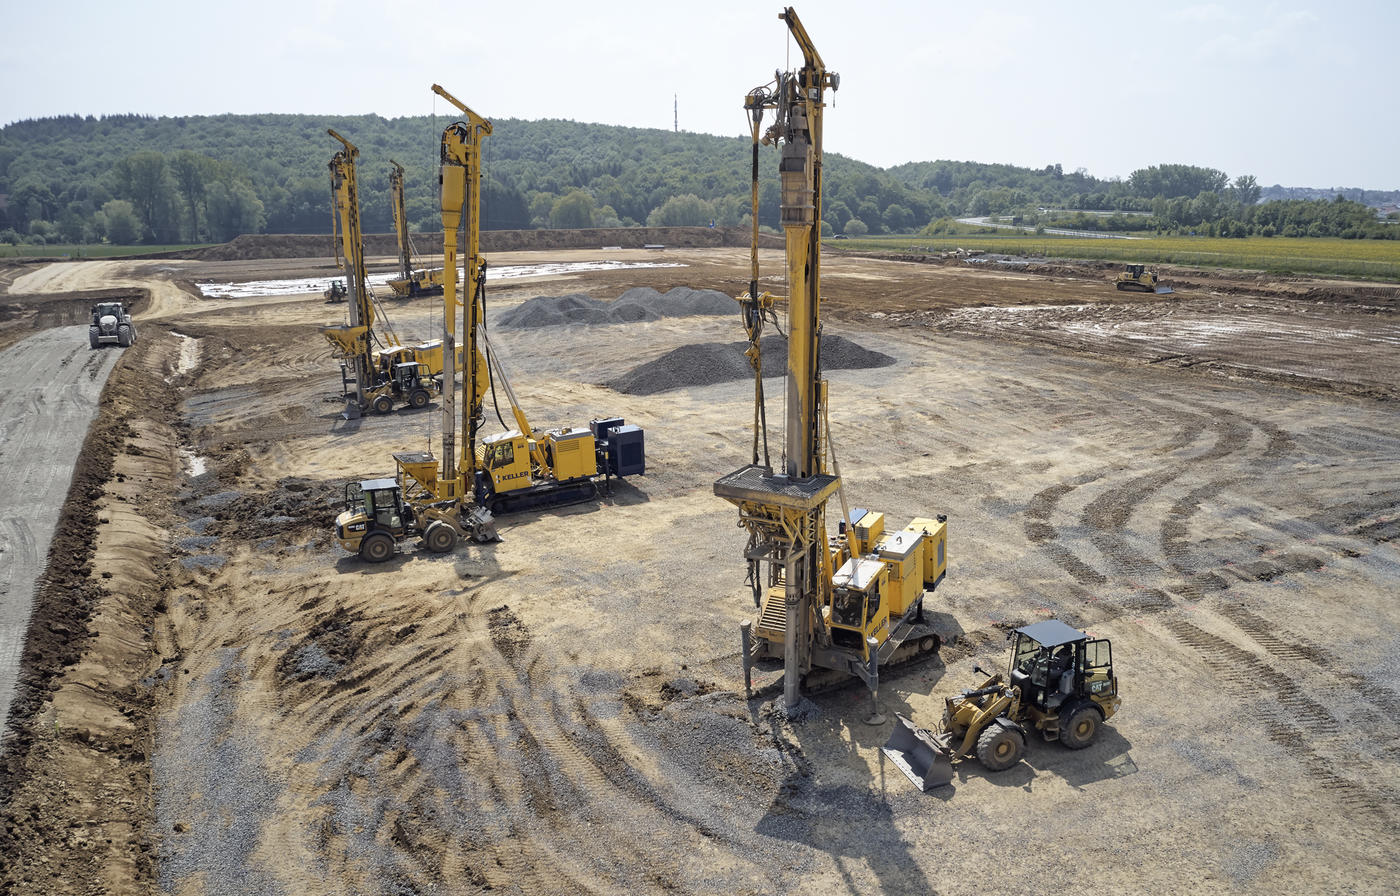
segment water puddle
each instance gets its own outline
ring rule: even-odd
[[[195,478],[207,472],[207,460],[201,456],[197,455],[190,449],[182,447],[178,450],[187,474],[191,478]]]
[[[320,294],[336,276],[322,276],[311,278],[266,280],[232,283],[200,282],[196,284],[206,298],[244,298],[287,295]],[[487,280],[519,279],[584,272],[652,268],[685,267],[683,263],[652,262],[586,261],[516,265],[488,266]],[[390,292],[387,282],[396,277],[396,273],[369,275],[368,281],[372,291]]]
[[[185,374],[191,372],[198,366],[200,355],[199,339],[174,331],[170,331],[172,336],[180,340],[180,347],[174,371],[175,375]],[[168,383],[172,377],[167,377]]]

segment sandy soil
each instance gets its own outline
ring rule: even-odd
[[[1020,893],[1044,890],[1379,893],[1393,889],[1400,796],[1400,611],[1392,597],[1400,574],[1400,422],[1395,401],[1396,290],[1180,277],[1175,297],[1121,295],[1094,269],[1045,271],[828,256],[823,269],[829,330],[897,360],[890,368],[831,371],[832,424],[850,501],[902,520],[941,512],[950,515],[950,577],[929,600],[948,642],[939,659],[882,676],[881,704],[931,726],[945,697],[975,681],[971,666],[1003,663],[1007,629],[1052,615],[1113,640],[1126,704],[1094,746],[1079,753],[1035,742],[1025,763],[997,775],[963,763],[952,788],[921,795],[878,752],[891,727],[863,725],[869,697],[859,686],[817,696],[812,717],[795,724],[774,711],[778,672],[762,672],[754,700],[743,699],[737,624],[750,610],[734,510],[711,493],[712,480],[747,461],[752,386],[744,381],[625,396],[598,385],[683,345],[741,339],[738,320],[711,317],[491,332],[533,423],[552,426],[615,413],[646,428],[649,471],[599,503],[506,518],[503,543],[436,556],[413,549],[372,568],[334,547],[328,529],[346,480],[392,471],[391,451],[437,446],[436,409],[340,420],[337,371],[315,329],[342,313],[312,297],[212,301],[179,287],[207,277],[256,279],[257,262],[103,263],[90,278],[56,264],[11,280],[7,300],[116,282],[151,291],[139,346],[123,355],[103,402],[128,423],[85,447],[79,473],[97,480],[75,499],[89,510],[91,537],[56,568],[96,589],[72,662],[38,670],[49,697],[17,721],[6,749],[2,880],[15,892],[92,893]],[[487,319],[537,294],[613,297],[634,286],[746,289],[746,250],[667,250],[688,267],[576,274],[493,287]],[[389,307],[403,339],[431,337],[436,308],[428,298]]]

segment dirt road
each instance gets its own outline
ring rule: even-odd
[[[6,499],[0,515],[0,712],[8,716],[36,584],[44,567],[60,511],[67,496],[77,454],[98,406],[98,399],[121,350],[89,349],[86,327],[72,326],[44,330],[0,353],[0,381],[7,385],[0,393],[0,469],[6,470]]]
[[[504,543],[437,556],[412,549],[376,568],[338,551],[327,532],[346,480],[392,471],[391,451],[435,447],[436,410],[340,420],[336,371],[312,330],[338,312],[312,298],[228,302],[179,298],[118,373],[117,398],[170,391],[180,405],[149,415],[117,456],[127,481],[148,480],[146,501],[112,481],[103,502],[123,498],[158,570],[121,609],[151,628],[128,645],[141,665],[112,652],[70,671],[37,725],[60,720],[51,739],[37,738],[7,821],[17,865],[6,879],[62,892],[237,893],[1022,893],[1034,890],[1387,893],[1400,870],[1391,848],[1400,819],[1400,611],[1392,598],[1400,572],[1400,427],[1390,378],[1397,314],[1387,298],[1290,299],[1269,285],[1179,287],[1174,306],[1121,294],[1092,274],[941,266],[831,256],[823,264],[831,331],[897,360],[890,368],[830,371],[833,432],[850,501],[903,521],[940,512],[950,515],[950,577],[928,602],[948,641],[940,659],[881,678],[884,709],[935,724],[944,698],[1003,661],[1007,629],[1053,615],[1113,641],[1126,703],[1095,746],[1079,752],[1034,742],[1025,763],[995,776],[966,763],[950,790],[921,795],[877,751],[890,729],[863,725],[868,696],[857,688],[820,696],[800,724],[773,712],[778,673],[762,673],[756,699],[743,699],[737,624],[752,609],[743,580],[743,532],[710,483],[747,460],[752,386],[742,381],[625,396],[599,385],[682,346],[740,339],[738,321],[713,317],[491,331],[534,424],[548,427],[615,413],[646,428],[649,471],[600,503],[507,518]],[[488,320],[538,294],[614,297],[632,286],[744,289],[747,253],[716,249],[665,253],[687,268],[582,273],[492,288]],[[95,838],[83,821],[84,757],[127,736],[133,746],[114,750],[136,821],[127,831],[105,815]],[[121,705],[124,723],[81,738],[62,723],[78,684]],[[431,299],[389,308],[406,331],[433,325]],[[1335,351],[1335,326],[1285,326],[1324,312],[1345,319],[1351,351]],[[102,524],[97,554],[140,555]],[[186,264],[174,276],[186,282],[236,269]],[[142,570],[124,570],[106,587],[114,604]],[[69,801],[45,797],[44,782],[71,780]],[[95,622],[88,655],[113,641]],[[205,471],[191,476],[177,448],[182,445]],[[1253,317],[1267,299],[1267,339]]]

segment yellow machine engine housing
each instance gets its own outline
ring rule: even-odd
[[[546,431],[544,440],[545,454],[556,480],[560,481],[593,476],[598,473],[594,436],[589,429],[567,428]]]

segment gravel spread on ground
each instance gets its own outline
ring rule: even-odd
[[[745,354],[749,343],[740,341],[729,343],[705,343],[683,346],[636,367],[619,377],[604,384],[613,390],[629,394],[648,395],[688,386],[708,385],[752,377],[753,371]],[[820,363],[823,370],[884,368],[895,363],[894,357],[863,347],[843,336],[822,336],[820,347]],[[766,375],[779,376],[786,372],[787,338],[780,335],[770,335],[760,340],[763,369]]]
[[[716,290],[676,287],[664,293],[649,287],[636,287],[626,291],[614,301],[609,302],[595,299],[585,293],[575,293],[562,296],[536,296],[501,314],[495,325],[510,329],[521,329],[582,323],[589,324],[623,323],[654,320],[666,317],[737,314],[738,307],[734,299]]]

